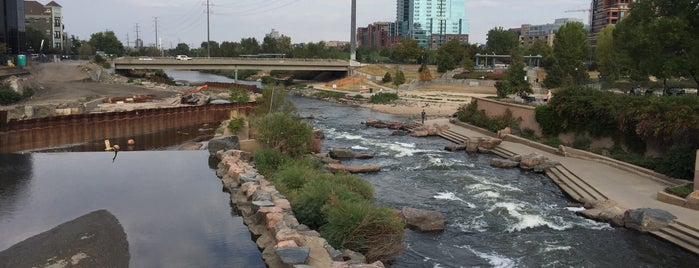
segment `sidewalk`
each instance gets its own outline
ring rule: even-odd
[[[677,221],[699,231],[699,211],[694,210],[658,201],[656,197],[657,192],[662,191],[672,183],[659,179],[653,179],[594,160],[566,157],[548,152],[519,143],[508,141],[503,141],[499,148],[520,155],[535,153],[543,155],[553,161],[557,161],[572,173],[604,195],[611,200],[615,201],[621,206],[629,209],[644,208],[662,209],[671,213],[677,217]],[[427,124],[449,125],[450,131],[460,136],[471,138],[486,137],[486,135],[474,130],[450,123],[448,117],[426,121]],[[699,254],[699,238],[696,233],[686,235],[682,240],[694,246],[694,249],[684,247]],[[565,185],[561,185],[554,178],[555,182],[565,190]],[[682,245],[670,239],[663,237],[671,242]]]

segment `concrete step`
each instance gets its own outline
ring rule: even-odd
[[[492,150],[491,149],[491,153],[493,153],[501,157],[509,159],[510,158],[516,155],[517,154],[501,146],[499,146]]]
[[[552,172],[554,170],[550,169],[546,171],[547,176],[570,197],[578,202],[582,202],[582,198],[583,194],[582,194],[575,188],[571,187],[567,179],[557,172]]]
[[[439,136],[455,143],[460,144],[464,143],[468,138],[455,132],[448,130],[446,131],[444,131],[438,134]]]
[[[577,196],[581,198],[573,198],[578,201],[583,202],[582,198],[592,201],[592,200],[603,201],[609,199],[603,194],[595,188],[587,183],[562,165],[556,165],[548,170],[547,173],[551,177],[555,176],[558,179],[553,181],[560,185],[564,184],[576,194],[569,193],[569,195],[573,196]],[[562,189],[565,187],[561,187]]]
[[[677,222],[657,231],[651,232],[653,234],[668,241],[697,254],[699,254],[699,230],[698,230],[680,222]]]

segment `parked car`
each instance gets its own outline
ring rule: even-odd
[[[176,58],[176,60],[190,60],[193,58],[188,57],[190,56],[184,55],[177,55]]]
[[[152,57],[144,56],[140,57],[139,56],[138,60],[143,61],[150,61],[155,60]]]
[[[669,88],[664,91],[664,95],[671,96],[675,96],[685,94],[685,90],[680,88]]]

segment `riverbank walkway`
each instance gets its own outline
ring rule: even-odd
[[[657,236],[669,241],[699,255],[699,211],[662,202],[656,199],[657,193],[669,186],[674,186],[674,182],[639,172],[635,172],[610,165],[598,160],[562,156],[523,143],[510,141],[503,141],[493,153],[502,157],[535,153],[545,156],[550,160],[560,163],[547,171],[547,175],[569,195],[576,200],[585,200],[604,201],[608,199],[617,202],[618,206],[629,209],[644,208],[653,208],[668,211],[677,217],[676,223],[652,233]],[[481,137],[491,137],[495,134],[488,135],[474,127],[459,123],[455,124],[450,122],[448,118],[426,120],[425,125],[449,125],[449,130],[439,136],[456,143],[461,143],[468,139],[477,139]]]

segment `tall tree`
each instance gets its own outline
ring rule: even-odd
[[[241,39],[241,54],[244,55],[249,55],[258,54],[261,50],[259,43],[255,38],[243,38],[245,39]]]
[[[490,30],[487,35],[487,40],[486,44],[489,51],[498,54],[509,54],[512,49],[517,48],[520,44],[519,37],[517,33],[510,30],[506,30],[501,27],[497,27]]]
[[[411,38],[403,38],[400,42],[393,47],[393,52],[392,58],[396,61],[403,63],[413,63],[417,62],[419,58],[422,54],[422,48],[420,48],[417,41]]]
[[[88,44],[97,51],[103,51],[107,54],[113,54],[117,56],[123,56],[125,52],[125,49],[123,45],[116,36],[113,31],[106,31],[92,34]]]
[[[691,77],[699,87],[699,36],[699,1],[695,0],[641,0],[633,3],[628,17],[621,21],[614,32],[616,44],[629,60],[629,67],[643,73],[653,75],[664,81],[665,87],[667,87],[667,79],[679,76]]]
[[[27,44],[30,49],[36,53],[45,53],[46,51],[49,39],[40,31],[32,27],[26,26],[26,36]],[[42,48],[42,40],[44,44]]]
[[[464,62],[467,57],[466,50],[462,46],[457,39],[453,39],[442,46],[437,50],[437,55],[436,59],[437,63],[437,72],[443,73],[454,69],[462,66]]]
[[[537,40],[530,44],[525,47],[525,55],[541,55],[542,59],[541,66],[546,68],[550,67],[553,61],[553,48],[546,43],[545,41],[541,40]]]
[[[618,80],[620,76],[618,64],[619,60],[618,54],[614,46],[614,39],[613,32],[616,26],[612,24],[604,28],[597,36],[597,46],[595,52],[598,66],[600,74],[603,80],[611,82]]]
[[[240,43],[227,41],[223,41],[220,46],[221,52],[221,56],[226,57],[236,57],[240,55],[241,53],[241,47]]]
[[[185,43],[179,43],[174,49],[173,54],[176,55],[189,55],[190,53],[190,47]]]
[[[569,22],[560,28],[556,34],[554,41],[554,47],[553,51],[554,61],[544,82],[546,86],[551,88],[567,86],[584,83],[589,77],[585,63],[588,59],[589,52],[589,45],[587,41],[587,32],[581,22]]]

